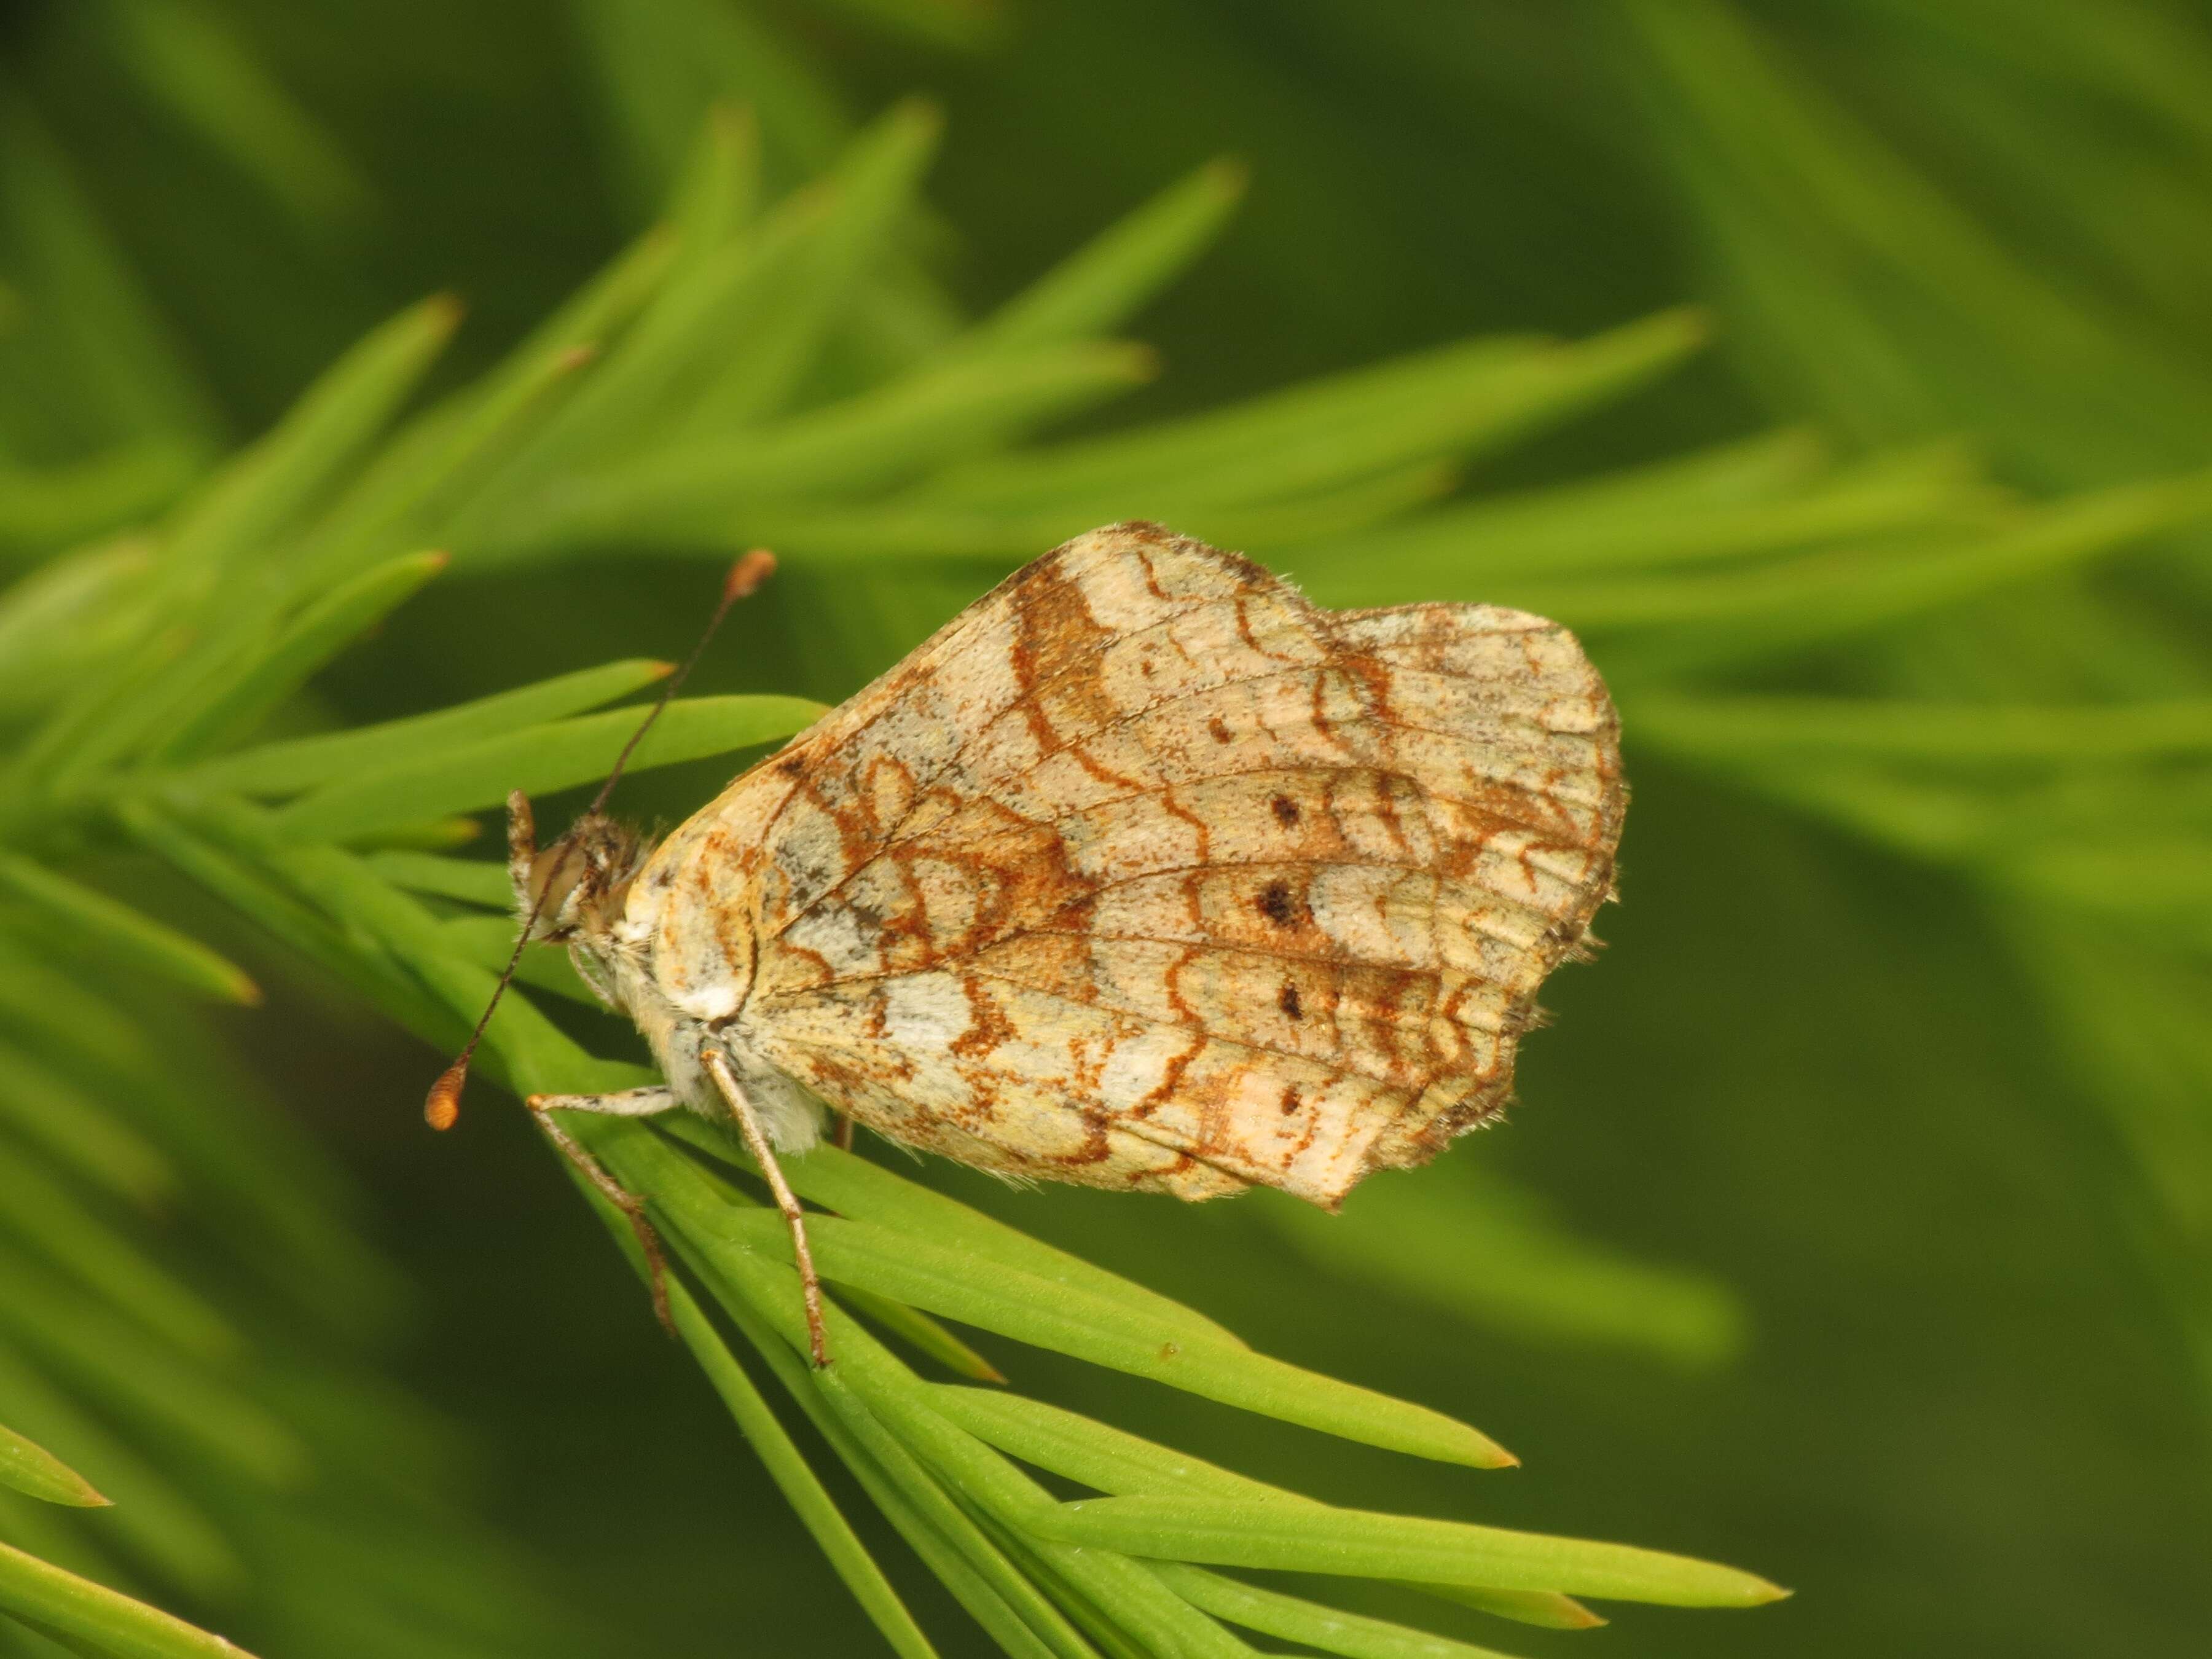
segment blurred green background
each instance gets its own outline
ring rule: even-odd
[[[1233,157],[1249,182],[1217,244],[1126,330],[1158,350],[1158,378],[1065,434],[1176,416],[1479,334],[1593,335],[1685,303],[1703,307],[1711,347],[1453,473],[1448,501],[1557,488],[1788,428],[1779,471],[1898,457],[1911,511],[1773,534],[1816,575],[1866,544],[1914,563],[2106,489],[2152,488],[2212,465],[2212,21],[2180,0],[1351,5],[1340,0],[847,1],[13,0],[0,9],[3,434],[10,480],[108,465],[89,513],[22,483],[0,529],[11,562],[154,514],[374,324],[433,290],[467,306],[441,385],[483,369],[653,217],[714,104],[756,112],[771,195],[821,172],[866,118],[918,92],[945,117],[941,152],[884,267],[876,338],[845,342],[848,381],[1013,294],[1104,225],[1213,158]],[[1845,639],[1717,653],[1637,633],[1625,587],[1557,605],[1624,692],[1633,805],[1604,954],[1554,981],[1510,1121],[1425,1171],[1378,1178],[1331,1224],[1261,1196],[1203,1208],[994,1184],[934,1164],[926,1179],[1214,1315],[1266,1351],[1472,1418],[1528,1465],[1484,1480],[1280,1433],[1050,1356],[991,1349],[1026,1389],[1330,1498],[1636,1540],[1744,1563],[1798,1592],[1755,1616],[1633,1612],[1589,1634],[1462,1627],[1522,1652],[2188,1656],[2212,1639],[2212,575],[2201,478],[2098,558],[2022,557],[1958,605]],[[357,1187],[360,1226],[406,1284],[382,1376],[440,1417],[441,1505],[476,1517],[441,1593],[465,1603],[495,1578],[539,1653],[846,1653],[875,1641],[520,1118],[494,1096],[451,1142],[428,1143],[413,1107],[437,1058],[185,892],[150,890],[249,963],[270,1006],[222,1018],[217,1041]],[[320,720],[386,719],[618,657],[678,655],[701,619],[712,567],[677,547],[617,545],[437,582],[318,681]],[[700,687],[845,696],[1013,562],[996,547],[881,571],[809,561],[805,549],[702,670]],[[1727,726],[1666,701],[1673,661],[1698,665],[1697,692],[1997,708],[2148,713],[2170,736],[2075,757],[1907,721],[1866,741]],[[1386,597],[1389,527],[1246,538],[1246,549],[1340,604]],[[276,1640],[242,1592],[168,1599],[273,1654],[398,1650],[301,1624]],[[950,1653],[984,1644],[834,1472],[832,1484]],[[627,810],[680,817],[721,781],[713,763],[640,779]],[[1548,602],[1541,562],[1492,592],[1477,562],[1433,597]],[[1657,495],[1637,512],[1731,532],[1729,503]],[[343,1579],[409,1540],[354,1533],[325,1565]]]

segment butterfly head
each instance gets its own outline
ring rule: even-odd
[[[526,799],[518,791],[509,799],[509,872],[518,917],[531,941],[589,942],[605,938],[619,920],[629,885],[648,850],[643,839],[628,827],[598,811],[586,812],[565,835],[541,849],[536,846],[532,811]]]

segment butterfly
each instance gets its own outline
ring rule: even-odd
[[[658,1266],[641,1209],[553,1120],[558,1110],[646,1115],[688,1107],[742,1133],[790,1223],[817,1363],[827,1358],[803,1216],[776,1164],[817,1144],[826,1109],[896,1142],[1003,1175],[1202,1199],[1267,1185],[1332,1208],[1370,1171],[1419,1163],[1503,1110],[1537,990],[1610,895],[1626,800],[1613,703],[1576,640],[1559,624],[1502,606],[1435,604],[1331,612],[1248,559],[1137,521],[1084,534],[1022,568],[654,846],[594,808],[543,850],[521,796],[510,801],[510,860],[522,937],[566,944],[583,978],[644,1034],[665,1081],[618,1095],[535,1097],[540,1122],[631,1215]],[[465,1055],[432,1092],[432,1121],[456,1102]]]

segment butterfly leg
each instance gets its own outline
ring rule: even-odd
[[[855,1121],[848,1114],[839,1113],[834,1135],[835,1143],[840,1151],[849,1152],[854,1148]]]
[[[665,1290],[666,1259],[659,1237],[646,1216],[643,1202],[628,1191],[550,1114],[571,1110],[618,1116],[647,1116],[675,1109],[683,1103],[665,1086],[651,1086],[610,1095],[539,1095],[528,1097],[527,1103],[537,1122],[550,1140],[592,1186],[628,1218],[645,1259],[654,1313],[664,1328],[675,1335]]]
[[[816,1366],[828,1364],[820,1286],[806,1237],[802,1209],[786,1181],[752,1108],[727,1058],[711,1048],[702,1054],[702,1062],[728,1103],[789,1229],[804,1300],[811,1353]]]

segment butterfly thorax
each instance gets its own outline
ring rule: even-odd
[[[710,1047],[727,1055],[771,1139],[781,1151],[805,1150],[817,1139],[820,1103],[759,1053],[746,1008],[754,975],[758,922],[751,878],[753,861],[744,858],[723,815],[734,790],[641,857],[623,885],[619,913],[596,915],[569,943],[581,975],[637,1025],[672,1090],[691,1107],[716,1120],[727,1115],[700,1060]]]

